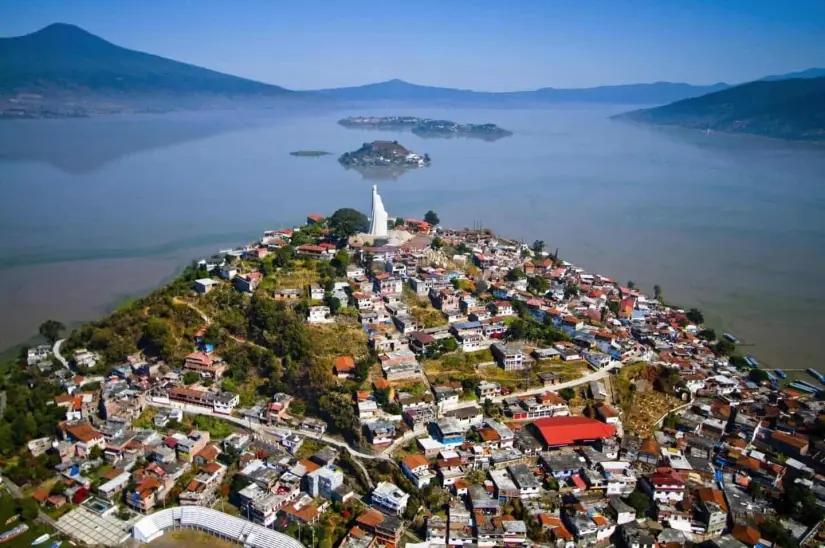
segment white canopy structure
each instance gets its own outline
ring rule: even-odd
[[[141,542],[148,543],[161,536],[167,529],[186,528],[201,530],[222,538],[253,548],[304,548],[300,542],[286,535],[231,515],[205,507],[195,506],[185,506],[160,510],[141,519],[133,525],[132,534],[135,539]]]

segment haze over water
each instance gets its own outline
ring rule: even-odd
[[[420,217],[429,209],[437,210],[445,226],[471,226],[475,219],[500,233],[530,241],[542,239],[564,259],[622,282],[631,279],[650,294],[655,283],[661,284],[666,301],[700,308],[718,333],[729,330],[754,347],[746,349],[768,367],[818,367],[814,336],[825,329],[825,295],[819,283],[825,271],[825,149],[813,145],[629,125],[607,119],[624,107],[562,106],[543,110],[501,110],[372,108],[310,115],[245,112],[204,113],[69,120],[2,122],[0,131],[0,348],[29,339],[43,320],[53,318],[71,324],[99,317],[128,297],[145,294],[180,271],[191,260],[257,238],[263,230],[300,223],[309,212],[329,213],[346,205],[368,212],[371,181],[337,164],[336,156],[375,139],[395,139],[413,151],[431,154],[433,165],[378,184],[390,215]],[[404,114],[476,123],[493,122],[515,134],[499,141],[422,139],[411,134],[346,129],[335,123],[343,116]],[[295,158],[288,152],[301,149],[328,150],[335,155],[319,158]]]

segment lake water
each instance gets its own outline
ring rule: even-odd
[[[68,120],[3,122],[0,130],[0,348],[28,339],[48,317],[70,324],[99,317],[125,299],[146,293],[179,272],[188,262],[222,248],[257,238],[263,230],[300,223],[311,212],[329,213],[346,205],[368,212],[371,180],[336,163],[337,155],[375,139],[396,139],[412,150],[431,154],[433,166],[377,182],[390,215],[419,216],[434,208],[447,226],[472,226],[474,221],[527,242],[542,239],[565,259],[622,281],[632,279],[645,291],[660,283],[667,301],[700,308],[718,332],[729,330],[754,347],[747,349],[768,366],[791,368],[820,366],[814,338],[825,329],[825,292],[820,287],[825,265],[825,148],[770,140],[636,126],[607,119],[622,107],[567,106],[540,110],[365,109],[318,114],[259,112],[224,112]],[[361,114],[404,114],[451,119],[462,122],[495,122],[515,135],[498,141],[423,139],[410,134],[346,129],[335,123],[340,117]],[[297,158],[289,151],[320,148],[336,154],[320,158]]]

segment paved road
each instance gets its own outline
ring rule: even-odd
[[[56,359],[62,364],[65,369],[70,369],[68,361],[60,354],[60,348],[67,339],[61,339],[56,341],[53,347],[53,353]]]
[[[391,455],[398,449],[417,437],[426,434],[425,428],[419,428],[408,432],[378,453],[365,453],[353,448],[345,441],[331,436],[311,434],[306,431],[293,429],[285,427],[269,427],[236,417],[216,413],[209,409],[191,406],[187,406],[184,410],[189,413],[207,415],[223,419],[249,430],[270,435],[275,431],[288,432],[319,440],[348,451],[353,457],[371,460],[385,460],[392,461]],[[497,396],[491,399],[496,403],[500,403],[506,398],[541,394],[550,391],[556,392],[562,389],[587,383],[604,378],[609,375],[611,370],[620,368],[624,365],[616,361],[612,365],[571,381],[550,387],[538,387],[518,392],[514,392],[506,396]],[[148,402],[152,406],[162,408],[172,408],[177,407],[169,404],[154,402]],[[461,404],[455,408],[468,407],[478,405],[478,402],[470,401]]]

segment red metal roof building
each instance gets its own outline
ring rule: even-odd
[[[615,427],[590,418],[577,416],[568,416],[566,417],[552,417],[539,419],[533,423],[547,447],[558,447],[583,443],[612,437],[615,433]]]

